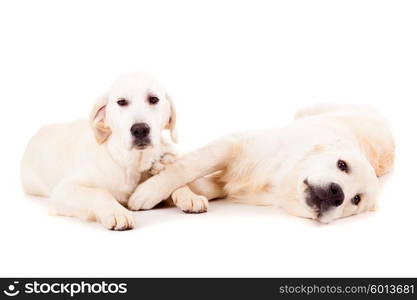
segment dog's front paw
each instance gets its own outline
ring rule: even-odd
[[[153,208],[159,203],[167,198],[163,193],[163,188],[159,186],[155,185],[151,181],[154,176],[145,182],[138,186],[136,190],[129,199],[128,204],[129,209],[134,211],[143,210],[148,210]]]
[[[177,157],[175,154],[171,153],[166,153],[162,155],[160,160],[162,164],[166,165],[174,163],[176,161]]]
[[[149,173],[152,175],[156,175],[160,173],[160,172],[164,170],[166,165],[171,164],[176,161],[176,157],[174,154],[170,153],[166,153],[162,155],[159,160],[155,161],[152,165],[151,170],[150,168]]]
[[[186,213],[203,213],[207,211],[208,207],[208,199],[203,196],[194,194],[188,187],[183,187],[173,192],[172,197],[174,204]]]
[[[98,220],[102,225],[111,230],[121,231],[128,230],[134,228],[134,221],[132,213],[123,207],[116,207],[114,208],[110,208],[99,213],[97,217]]]

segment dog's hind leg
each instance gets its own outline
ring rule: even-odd
[[[22,186],[25,192],[28,194],[35,196],[48,197],[50,194],[50,190],[46,184],[42,181],[38,174],[31,170],[22,170],[21,173],[21,180]]]

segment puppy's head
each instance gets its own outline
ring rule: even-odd
[[[378,190],[378,180],[375,171],[368,160],[359,150],[340,147],[331,147],[329,150],[319,147],[304,159],[299,173],[297,191],[297,197],[298,205],[302,215],[315,219],[322,223],[328,223],[336,219],[375,209]]]
[[[91,125],[98,143],[102,144],[111,136],[126,148],[130,150],[136,149],[141,150],[152,147],[158,146],[161,140],[161,134],[164,128],[170,130],[172,139],[175,143],[177,139],[175,129],[176,115],[174,106],[168,95],[156,81],[144,73],[130,73],[121,77],[113,84],[108,93],[99,100],[94,107],[90,117]]]

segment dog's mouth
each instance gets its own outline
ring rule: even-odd
[[[317,196],[315,195],[313,187],[309,184],[308,179],[305,179],[303,182],[305,187],[304,190],[305,197],[305,201],[309,207],[313,209],[317,214],[320,214],[320,207],[319,207],[315,204],[317,203],[315,200]]]
[[[320,188],[318,188],[308,182],[308,178],[303,181],[305,187],[304,191],[305,197],[305,201],[311,211],[313,215],[313,219],[323,224],[327,224],[333,220],[332,213],[335,208],[333,205],[329,205],[329,202],[321,197],[320,196]]]
[[[152,144],[149,138],[144,138],[146,139],[134,140],[133,143],[133,148],[137,149],[138,150],[143,150],[152,147]]]
[[[304,191],[305,197],[305,201],[306,203],[312,211],[314,215],[314,219],[319,221],[322,216],[323,218],[323,213],[328,209],[326,209],[317,204],[320,203],[319,198],[314,191],[314,187],[313,186],[309,184],[308,179],[305,179],[303,183],[304,183],[305,187]]]

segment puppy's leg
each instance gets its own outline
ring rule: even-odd
[[[134,227],[133,214],[120,204],[110,193],[105,190],[66,182],[59,185],[53,190],[51,197],[51,213],[66,216],[77,217],[81,219],[99,222],[107,228],[113,230],[127,230]]]
[[[218,173],[207,176],[199,178],[192,182],[188,184],[191,190],[196,194],[205,196],[209,200],[221,198],[225,198],[227,195],[224,189],[224,184],[218,179],[223,175]]]
[[[45,184],[42,181],[39,177],[37,173],[29,169],[22,170],[21,175],[21,180],[24,191],[28,194],[36,196],[47,197],[50,195],[50,188]]]
[[[185,155],[176,162],[166,167],[166,169],[159,174],[149,179],[145,182],[139,185],[135,192],[129,200],[128,207],[133,210],[150,209],[163,200],[169,197],[173,191],[201,177],[208,175],[225,168],[231,155],[234,151],[236,136],[230,136],[212,143],[200,149]]]
[[[161,171],[165,169],[166,165],[172,164],[172,163],[176,161],[176,155],[172,153],[164,153],[159,160],[154,162],[149,172],[152,175],[156,175],[160,173]]]
[[[173,201],[176,206],[186,213],[203,213],[207,211],[208,207],[208,199],[204,196],[196,194],[187,186],[183,186],[173,192],[171,196]]]
[[[206,212],[208,208],[208,201],[212,199],[225,197],[225,193],[223,189],[223,185],[218,182],[214,176],[208,177],[203,177],[196,180],[190,183],[186,186],[180,188],[174,191],[171,196],[175,205],[185,212],[188,213],[199,213]]]

